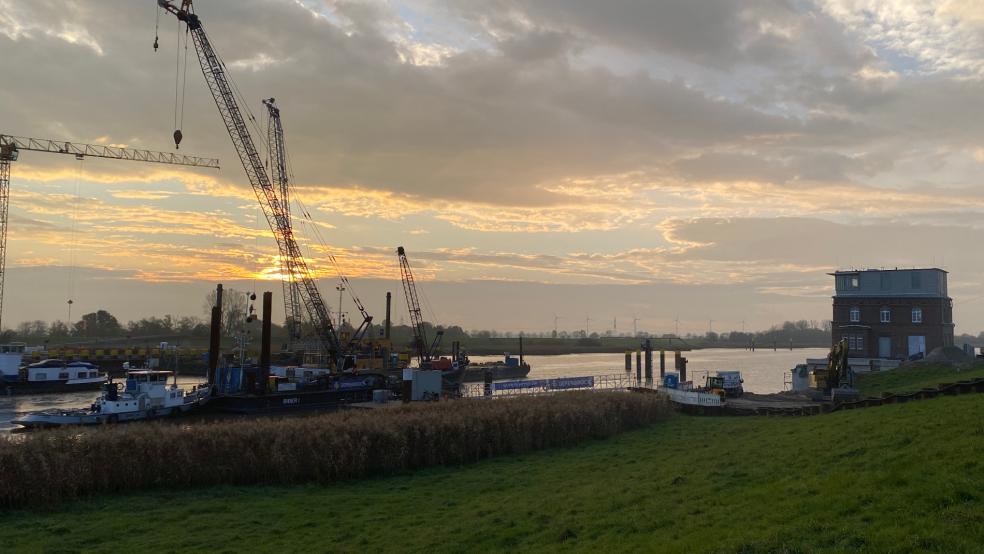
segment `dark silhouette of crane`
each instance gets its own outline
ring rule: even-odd
[[[322,349],[326,352],[334,370],[339,371],[346,369],[346,353],[341,344],[330,314],[308,265],[295,238],[288,211],[264,166],[237,101],[224,63],[215,51],[203,28],[201,20],[195,13],[192,0],[182,0],[179,7],[169,0],[158,0],[158,6],[186,24],[197,54],[205,80],[266,219],[276,240],[281,258],[288,261],[289,267],[293,267],[300,285],[298,289],[300,298],[313,324]]]
[[[425,327],[416,286],[412,270],[406,255],[404,247],[400,246],[397,250],[401,271],[401,278],[406,298],[414,336],[414,347],[418,357],[420,369],[429,369],[437,349],[443,336],[443,330],[437,330],[433,343],[428,346]]]
[[[7,235],[11,163],[18,160],[20,151],[27,151],[74,155],[80,161],[88,157],[135,161],[206,168],[219,169],[219,160],[214,158],[204,158],[154,151],[104,145],[98,145],[41,139],[0,134],[0,318],[2,318],[3,292],[5,274],[6,240]]]
[[[268,124],[267,129],[271,163],[271,172],[274,184],[279,191],[285,221],[287,225],[292,225],[290,197],[291,178],[287,162],[286,146],[280,110],[276,105],[274,97],[262,101],[268,112]],[[292,258],[280,256],[285,313],[285,325],[288,337],[288,348],[301,339],[302,312],[300,283],[298,281],[298,268]]]

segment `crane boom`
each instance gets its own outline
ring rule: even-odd
[[[317,287],[311,272],[294,237],[288,216],[267,173],[236,100],[223,63],[209,41],[199,18],[193,11],[192,0],[182,0],[180,8],[168,0],[158,0],[158,5],[186,24],[196,50],[204,77],[266,219],[276,239],[281,257],[288,259],[296,266],[301,284],[300,290],[302,300],[315,327],[322,346],[336,361],[336,367],[341,366],[339,357],[343,354],[337,333],[326,305]]]
[[[0,322],[2,322],[3,291],[5,276],[6,243],[8,220],[10,177],[10,164],[18,160],[20,151],[28,151],[74,155],[79,160],[89,157],[135,161],[206,168],[219,169],[219,160],[214,158],[205,158],[139,149],[51,140],[0,134]]]
[[[12,161],[16,160],[18,151],[31,151],[74,155],[78,158],[91,157],[126,160],[206,168],[219,169],[219,160],[214,158],[204,158],[193,156],[179,155],[172,153],[105,145],[99,145],[42,139],[0,134],[0,149],[7,154],[0,154],[0,158],[8,159],[4,156],[12,156]]]
[[[427,355],[426,336],[426,331],[423,324],[423,320],[415,282],[411,268],[403,246],[397,248],[397,254],[399,259],[401,272],[401,278],[408,307],[412,328],[414,335],[414,346],[422,366]]]
[[[280,199],[286,223],[292,225],[290,209],[290,175],[287,164],[286,146],[280,111],[273,98],[262,100],[268,111],[268,142],[272,164],[271,172],[275,186],[279,189]],[[285,321],[288,338],[288,345],[300,340],[302,319],[301,294],[298,279],[298,269],[292,258],[280,256],[285,312]]]
[[[443,335],[443,331],[438,330],[434,342],[428,347],[427,343],[426,332],[415,281],[411,267],[406,255],[404,247],[400,246],[397,250],[401,271],[401,278],[403,285],[414,336],[414,346],[417,353],[421,368],[428,368]]]

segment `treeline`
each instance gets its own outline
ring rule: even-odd
[[[471,354],[499,354],[507,352],[518,353],[518,336],[524,336],[526,354],[556,354],[586,352],[615,352],[638,348],[638,343],[647,338],[659,339],[661,344],[677,341],[693,348],[726,347],[741,348],[753,346],[758,348],[781,347],[826,347],[830,345],[830,323],[803,320],[774,326],[768,330],[755,332],[710,332],[700,335],[689,333],[681,337],[670,334],[639,333],[635,336],[617,336],[613,333],[559,332],[532,333],[489,330],[466,330],[459,326],[442,326],[424,322],[428,347],[435,340],[438,331],[443,331],[438,353],[449,353],[453,342],[457,341]],[[39,320],[23,322],[13,329],[5,330],[0,337],[3,342],[24,342],[30,345],[88,345],[167,341],[197,346],[208,344],[209,324],[205,317],[168,315],[144,318],[124,323],[108,311],[103,309],[82,315],[76,322],[57,321],[50,323]],[[247,320],[251,301],[247,294],[230,291],[224,300],[221,331],[225,340],[237,340],[245,334],[252,340],[260,337],[259,319]],[[391,340],[398,349],[411,349],[414,344],[413,329],[407,325],[392,325]],[[285,326],[274,323],[272,327],[274,347],[288,343]],[[366,336],[372,338],[383,337],[384,321],[370,326]],[[346,320],[339,328],[342,335],[351,334],[354,330],[350,322]],[[969,337],[963,341],[978,345],[984,344],[984,333],[976,337]],[[305,336],[314,336],[311,324],[305,324]],[[214,298],[206,298],[205,306],[210,310]]]

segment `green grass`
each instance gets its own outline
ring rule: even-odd
[[[561,551],[782,552],[846,551],[899,552],[975,552],[984,542],[984,396],[967,395],[804,418],[723,418],[676,416],[650,427],[579,447],[495,459],[463,467],[426,470],[400,476],[349,482],[340,485],[204,489],[196,492],[154,493],[98,498],[47,512],[10,512],[0,515],[0,552],[288,551],[347,552]]]
[[[979,378],[984,378],[984,364],[975,364],[969,368],[958,369],[952,366],[937,364],[913,364],[896,369],[880,372],[859,375],[854,386],[865,396],[880,396],[884,393],[903,393],[916,391],[925,388],[934,388],[941,384]]]

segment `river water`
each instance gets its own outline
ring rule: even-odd
[[[805,349],[783,350],[760,349],[753,352],[742,349],[701,349],[682,353],[687,360],[688,378],[702,383],[706,372],[713,372],[721,370],[737,370],[742,372],[745,390],[758,393],[769,393],[782,391],[785,377],[793,367],[804,362],[806,358],[825,358],[830,350],[822,348],[803,348]],[[592,353],[581,354],[541,356],[531,355],[524,358],[531,367],[529,378],[544,378],[624,374],[624,353]],[[475,362],[502,360],[502,356],[469,356]],[[673,371],[673,352],[666,352],[666,371]],[[659,352],[653,352],[654,375],[659,376]],[[635,354],[632,361],[635,374]]]
[[[810,348],[778,351],[762,349],[753,352],[742,349],[703,349],[683,353],[688,360],[689,378],[702,383],[705,373],[721,370],[738,370],[742,372],[745,390],[758,393],[769,393],[783,390],[784,378],[796,364],[803,363],[806,358],[825,358],[828,351],[822,348]],[[548,356],[525,356],[526,361],[532,366],[529,378],[546,378],[608,375],[624,373],[624,353],[592,353]],[[6,433],[18,427],[10,422],[18,416],[27,412],[55,408],[62,409],[88,407],[99,394],[98,390],[72,393],[0,396],[0,433]],[[202,381],[201,377],[178,377],[178,385],[189,389]],[[502,356],[470,356],[473,362],[501,360]],[[654,352],[654,374],[658,377],[659,365],[658,352]],[[673,370],[673,353],[667,352],[667,370]],[[633,354],[633,373],[636,359]]]

